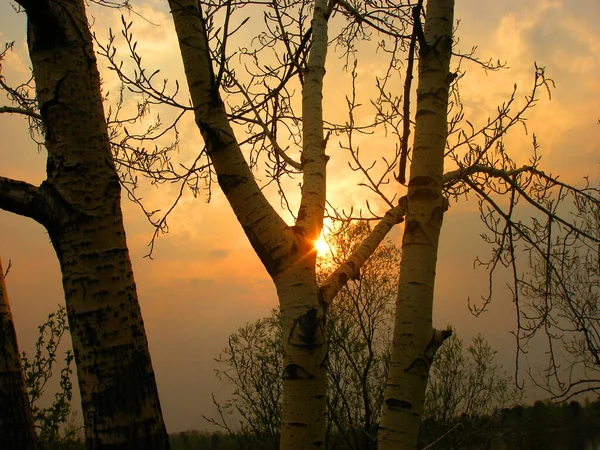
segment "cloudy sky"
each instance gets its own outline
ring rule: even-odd
[[[275,290],[223,197],[215,187],[211,203],[187,194],[171,217],[169,234],[158,238],[152,260],[145,257],[153,230],[137,206],[125,200],[123,205],[128,241],[166,422],[170,432],[207,427],[202,415],[212,415],[211,392],[222,398],[228,390],[214,378],[214,359],[227,344],[227,337],[239,327],[266,315],[276,304]],[[528,130],[537,134],[543,159],[542,168],[571,183],[580,183],[585,174],[597,181],[600,158],[600,57],[600,4],[595,0],[506,0],[500,1],[458,0],[457,9],[459,48],[466,52],[476,45],[480,58],[506,61],[508,69],[488,74],[475,65],[463,64],[462,97],[468,119],[482,124],[509,95],[517,82],[519,99],[523,99],[532,83],[534,61],[557,83],[551,101],[545,95],[528,115]],[[467,298],[478,299],[486,287],[486,272],[473,269],[473,260],[490,252],[479,238],[480,227],[476,203],[453,204],[445,218],[439,258],[434,321],[437,326],[453,325],[464,339],[481,331],[500,353],[500,360],[511,372],[514,358],[514,320],[510,293],[500,285],[489,313],[477,319],[468,314]],[[45,230],[33,221],[0,211],[0,258],[13,263],[7,282],[21,349],[32,352],[37,327],[63,300],[59,267]],[[149,66],[162,69],[162,74],[185,85],[172,26],[165,2],[155,0],[131,4],[147,21],[131,14],[140,52]],[[0,119],[0,175],[39,184],[44,178],[45,156],[29,139],[26,120],[4,115]],[[27,80],[30,64],[26,51],[24,14],[15,14],[9,2],[0,3],[0,42],[15,41],[15,50],[3,63],[2,74],[12,84]],[[331,149],[329,198],[339,206],[364,208],[365,191],[355,185],[358,180],[344,171],[346,161],[339,150]],[[351,77],[334,60],[328,68],[326,79],[326,114],[335,115],[342,102]],[[110,27],[119,32],[121,12],[93,7],[90,11],[94,30],[102,41]],[[191,158],[200,146],[199,134],[190,119],[181,123],[181,159]],[[381,69],[377,54],[360,56],[360,94],[368,96],[372,84],[367,75]],[[166,207],[177,188],[163,185],[160,189],[146,186],[141,191],[150,207]],[[531,137],[518,130],[506,140],[515,159],[526,161],[531,149]],[[113,74],[105,70],[106,62],[99,60],[107,92],[118,86]],[[394,146],[378,135],[360,145]],[[261,17],[242,32],[242,40],[252,34]],[[392,234],[397,241],[401,235],[401,227]],[[532,353],[529,357],[535,362],[543,357]]]

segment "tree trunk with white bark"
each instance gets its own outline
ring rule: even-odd
[[[284,338],[285,359],[281,445],[281,449],[317,449],[324,448],[326,392],[326,344],[324,330],[324,299],[317,283],[315,270],[316,254],[314,243],[321,233],[325,203],[325,168],[327,160],[323,135],[322,104],[322,84],[327,46],[328,4],[323,0],[316,1],[313,17],[313,40],[303,91],[303,143],[302,162],[303,178],[301,202],[295,226],[288,226],[275,211],[261,192],[245,160],[227,117],[224,105],[219,94],[210,54],[205,21],[197,3],[191,0],[170,0],[170,5],[179,42],[197,124],[202,134],[219,183],[255,251],[275,283],[280,301]]]
[[[442,183],[444,156],[448,128],[447,116],[449,85],[452,79],[449,69],[452,46],[452,36],[454,0],[428,0],[424,33],[426,42],[421,44],[419,58],[419,79],[413,153],[407,194],[405,224],[402,246],[402,254],[394,330],[392,354],[379,433],[379,450],[408,450],[416,447],[429,371],[435,352],[449,333],[436,330],[432,327],[432,315],[438,243],[444,213],[447,208],[447,202],[442,193]]]
[[[87,449],[134,450],[169,449],[169,443],[162,416],[123,226],[118,175],[113,164],[100,90],[100,80],[83,1],[43,0],[18,0],[28,17],[28,42],[47,151],[47,178],[38,188],[23,182],[0,177],[0,208],[35,219],[46,227],[60,263],[83,409]]]

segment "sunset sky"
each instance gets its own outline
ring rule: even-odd
[[[123,205],[128,242],[168,432],[207,428],[203,415],[215,415],[210,393],[223,400],[229,389],[214,378],[214,359],[227,344],[228,336],[246,323],[268,315],[277,301],[274,287],[216,184],[210,204],[202,192],[196,199],[187,193],[169,220],[169,233],[158,238],[152,259],[145,258],[153,231],[138,207],[124,198]],[[467,119],[481,125],[509,95],[517,82],[519,102],[528,93],[533,81],[534,62],[546,68],[547,75],[557,83],[550,101],[545,93],[528,116],[528,136],[522,128],[514,130],[506,141],[512,155],[518,162],[526,162],[531,152],[531,133],[536,132],[544,171],[560,175],[563,181],[581,185],[584,177],[599,181],[600,145],[600,2],[596,0],[456,0],[458,50],[468,51],[475,45],[482,60],[506,61],[508,68],[499,72],[485,72],[474,64],[463,63],[461,69],[467,72],[460,85]],[[499,361],[511,372],[514,366],[515,342],[510,332],[515,326],[510,292],[499,283],[491,310],[478,319],[469,314],[466,299],[478,299],[487,286],[486,272],[472,268],[475,256],[489,256],[489,250],[478,236],[482,229],[476,202],[463,202],[451,206],[444,219],[438,264],[434,321],[439,328],[451,324],[465,340],[481,332],[499,352]],[[21,350],[33,352],[37,326],[64,300],[58,263],[45,229],[30,219],[0,211],[0,256],[5,267],[12,262],[7,284]],[[146,21],[128,13],[92,6],[88,15],[101,42],[110,26],[119,34],[121,13],[133,22],[139,50],[148,66],[161,69],[161,76],[185,84],[174,31],[165,2],[156,0],[141,2],[133,0],[132,6]],[[45,178],[45,154],[31,141],[24,118],[0,115],[0,175],[37,184]],[[11,85],[28,80],[30,63],[26,50],[25,15],[15,13],[9,1],[0,3],[0,43],[15,41],[15,51],[4,60],[1,73]],[[379,204],[356,183],[362,180],[347,170],[345,155],[336,145],[330,145],[328,197],[336,206],[364,208],[366,197]],[[343,106],[351,75],[339,71],[341,63],[333,58],[325,79],[325,113],[335,117]],[[358,93],[366,98],[372,93],[373,79],[368,76],[384,69],[376,53],[360,56]],[[190,117],[180,125],[182,161],[189,161],[201,147],[200,135]],[[172,186],[144,186],[140,192],[151,209],[167,207],[177,188]],[[381,134],[360,140],[361,148],[394,148]],[[118,82],[113,74],[105,70],[106,61],[99,59],[105,91],[114,91]],[[256,17],[241,34],[240,42],[253,35],[263,19]],[[541,352],[532,351],[527,357],[533,362],[544,360]],[[399,243],[402,229],[398,226],[391,236]],[[179,100],[187,104],[185,89]],[[293,192],[298,180],[288,184]],[[9,104],[3,95],[0,105]],[[275,207],[279,208],[278,198],[273,197]]]

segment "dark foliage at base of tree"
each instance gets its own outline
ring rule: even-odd
[[[430,450],[538,450],[561,450],[597,448],[600,443],[600,398],[598,400],[581,404],[575,401],[559,404],[538,401],[534,405],[526,406],[519,405],[512,408],[497,410],[491,415],[462,416],[444,422],[428,419],[423,422],[419,439],[419,448]],[[261,437],[251,433],[241,433],[202,432],[193,430],[170,435],[172,450],[263,450],[269,446],[270,438],[266,436]],[[333,436],[327,449],[336,450],[345,449],[342,436]]]
[[[499,409],[490,415],[469,417],[465,416],[444,422],[425,420],[422,425],[418,448],[442,450],[464,449],[469,450],[490,449],[515,450],[519,449],[570,450],[596,448],[600,442],[600,399],[594,402],[587,402],[583,405],[576,401],[560,404],[538,401],[528,406],[518,405],[512,408]]]

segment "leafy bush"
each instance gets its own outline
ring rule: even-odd
[[[52,378],[54,369],[57,363],[58,350],[65,332],[68,331],[67,315],[65,307],[59,305],[58,310],[48,315],[47,321],[38,327],[38,337],[35,347],[35,355],[30,359],[26,352],[21,353],[21,361],[27,390],[37,435],[42,449],[47,450],[75,450],[84,448],[81,427],[76,424],[72,411],[71,403],[72,397],[72,385],[71,381],[73,357],[72,349],[66,350],[63,358],[64,366],[60,369],[59,390],[54,395],[52,403],[49,407],[39,407],[40,399],[45,392],[48,381]]]

